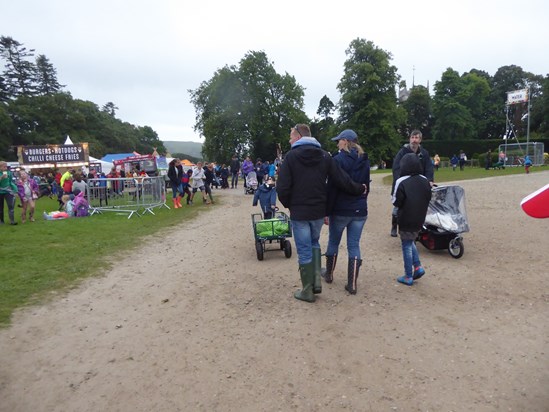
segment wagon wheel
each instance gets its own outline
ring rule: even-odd
[[[284,253],[286,258],[290,258],[292,254],[292,247],[290,241],[286,240],[284,242]]]
[[[256,243],[256,247],[257,259],[262,262],[264,255],[263,245],[261,241],[257,241]]]
[[[464,246],[461,238],[457,237],[449,241],[448,250],[449,254],[454,258],[457,259],[462,257],[464,252]]]
[[[287,240],[283,239],[280,242],[280,250],[284,250],[286,241]]]

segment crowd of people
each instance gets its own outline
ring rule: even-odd
[[[261,187],[268,178],[276,178],[278,160],[263,162],[261,158],[256,159],[255,164],[248,155],[241,163],[235,154],[229,164],[204,163],[200,161],[185,170],[180,159],[175,158],[171,160],[168,166],[167,178],[171,189],[173,206],[177,209],[182,207],[182,199],[186,198],[186,205],[192,205],[196,194],[200,190],[203,204],[215,204],[211,189],[237,189],[241,180],[243,187],[247,186],[247,177],[251,172],[255,172],[257,183],[257,187]]]
[[[357,280],[363,261],[359,243],[368,217],[367,199],[370,188],[370,163],[368,155],[360,145],[357,133],[348,128],[332,139],[337,143],[338,152],[333,156],[323,149],[306,124],[297,124],[290,130],[289,141],[291,148],[285,157],[267,161],[257,158],[255,162],[247,155],[241,163],[235,154],[229,164],[198,163],[185,170],[180,159],[173,159],[169,164],[167,176],[175,209],[182,208],[182,200],[186,197],[186,204],[192,206],[199,191],[203,204],[215,204],[212,189],[237,189],[240,178],[246,187],[246,177],[254,171],[257,181],[252,205],[260,204],[264,219],[271,219],[275,214],[277,198],[290,212],[293,234],[298,256],[298,264],[302,288],[293,294],[296,299],[312,303],[322,291],[322,281],[332,284],[340,252],[339,248],[344,231],[347,239],[347,279],[345,290],[352,295],[357,294]],[[409,142],[400,148],[392,163],[391,201],[393,206],[390,236],[400,236],[404,274],[396,278],[399,283],[410,286],[425,274],[415,242],[424,222],[434,182],[434,172],[441,167],[441,160],[437,152],[432,159],[428,151],[422,147],[422,132],[414,129],[409,136]],[[60,209],[73,213],[75,196],[82,197],[87,189],[87,179],[127,178],[125,171],[114,167],[107,175],[90,170],[88,175],[72,169],[40,176],[31,176],[23,171],[15,178],[4,162],[0,162],[0,216],[4,224],[4,202],[8,205],[10,224],[15,225],[14,206],[16,196],[20,197],[22,209],[22,222],[34,221],[35,201],[41,195],[57,196]],[[327,225],[329,233],[324,268],[319,240],[323,225]],[[454,154],[450,160],[451,168],[463,170],[467,161],[465,153],[461,150],[458,155]],[[135,168],[130,175],[135,178],[147,176]],[[44,194],[39,187],[45,183],[48,190]],[[117,193],[116,181],[110,189]],[[488,151],[486,165],[491,156]],[[527,173],[531,162],[528,158]]]
[[[56,170],[45,172],[39,172],[27,171],[23,169],[9,170],[7,162],[0,161],[0,224],[4,224],[4,208],[6,204],[11,225],[17,225],[15,218],[15,209],[18,205],[21,209],[21,223],[35,222],[35,204],[38,199],[44,196],[57,199],[58,203],[58,212],[67,212],[68,217],[76,216],[79,209],[80,216],[87,215],[87,202],[86,198],[88,183],[88,179],[101,176],[92,169],[87,173],[83,170],[78,170],[70,168],[64,171]],[[71,207],[75,200],[77,205],[82,205],[80,209]],[[83,201],[77,201],[80,197]]]
[[[305,124],[297,124],[290,130],[289,141],[291,148],[280,165],[276,187],[279,200],[290,212],[290,218],[298,256],[298,264],[302,287],[294,293],[294,298],[307,302],[314,302],[318,294],[322,293],[321,279],[332,284],[338,260],[340,242],[345,231],[347,239],[347,279],[344,289],[351,295],[357,294],[357,280],[363,261],[360,248],[360,241],[368,214],[367,200],[370,189],[370,162],[367,154],[359,144],[357,133],[350,129],[344,130],[332,140],[337,142],[338,152],[333,156],[321,148],[321,144],[311,134],[309,126]],[[415,243],[416,239],[425,219],[434,179],[434,165],[427,150],[421,146],[422,135],[418,129],[410,133],[410,141],[400,149],[393,162],[393,184],[391,190],[393,208],[391,236],[400,236],[403,260],[404,274],[395,279],[400,283],[410,286],[425,274]],[[320,234],[324,224],[328,226],[328,245],[324,254],[326,267],[322,268],[321,257]],[[273,208],[272,198],[261,203],[264,212]],[[274,180],[268,180],[270,186]]]

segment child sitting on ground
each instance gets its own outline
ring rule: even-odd
[[[405,275],[397,278],[398,282],[412,287],[414,281],[422,277],[426,273],[421,264],[415,242],[419,232],[422,227],[426,217],[428,207],[431,197],[431,187],[426,177],[421,174],[422,168],[419,158],[413,153],[408,153],[400,160],[401,176],[395,183],[395,188],[392,200],[394,206],[398,208],[398,214],[397,218],[402,247]]]
[[[275,182],[274,177],[268,177],[267,181],[263,184],[259,186],[258,190],[254,192],[253,206],[257,206],[259,200],[260,205],[262,211],[264,215],[264,219],[272,219],[276,208],[276,199],[277,199],[275,187]]]
[[[67,213],[68,217],[74,217],[75,215],[74,195],[73,194],[69,195],[66,194],[62,196],[63,208],[66,213]]]

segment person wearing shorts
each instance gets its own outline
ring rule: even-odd
[[[198,161],[196,165],[193,169],[191,180],[191,184],[192,192],[191,197],[190,204],[192,204],[194,197],[195,193],[199,190],[201,191],[204,203],[209,204],[211,203],[208,198],[208,196],[205,190],[205,172],[203,168],[203,163]]]

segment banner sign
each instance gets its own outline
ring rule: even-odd
[[[156,158],[157,164],[157,168],[163,170],[168,170],[169,167],[168,164],[166,157],[160,156]]]
[[[507,92],[507,104],[509,105],[527,102],[528,100],[528,89],[520,89],[522,90],[510,91],[512,92]]]
[[[83,163],[87,164],[89,160],[88,143],[80,143],[82,144],[64,145],[27,146],[18,146],[18,155],[19,163],[23,165],[42,164],[46,164]]]

